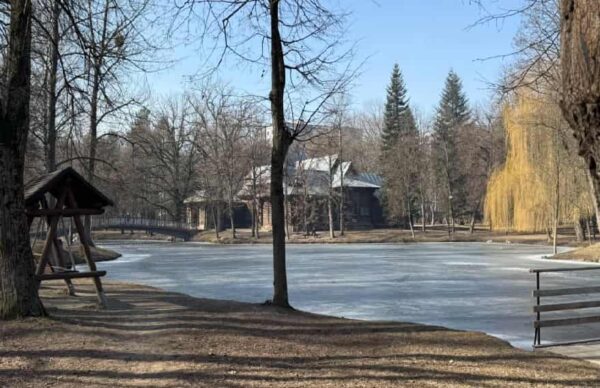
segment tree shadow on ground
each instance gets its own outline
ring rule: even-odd
[[[600,380],[600,371],[591,364],[546,353],[515,350],[502,341],[484,335],[410,323],[353,321],[253,304],[192,298],[184,295],[138,286],[107,284],[109,307],[104,310],[95,309],[93,289],[89,283],[79,284],[80,296],[74,298],[61,295],[62,284],[51,283],[43,288],[44,300],[52,315],[52,319],[35,319],[8,323],[0,332],[0,385],[33,386],[56,384],[63,386],[183,386],[251,387],[256,386],[325,386],[470,385],[479,387],[516,385],[595,386]]]

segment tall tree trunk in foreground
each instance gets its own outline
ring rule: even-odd
[[[11,7],[8,50],[5,63],[4,82],[4,89],[0,98],[0,320],[28,316],[41,316],[46,314],[38,295],[36,283],[34,279],[34,267],[28,232],[29,227],[24,207],[24,195],[23,178],[24,160],[29,124],[31,28],[31,0],[12,0]]]
[[[600,224],[598,217],[600,205],[600,95],[600,2],[596,0],[561,0],[561,61],[562,95],[561,107],[565,118],[570,125],[579,144],[579,152],[584,158],[588,168],[597,220]]]
[[[279,28],[279,0],[270,0],[271,58],[271,89],[269,97],[271,105],[273,132],[273,139],[271,161],[271,176],[270,189],[272,208],[273,263],[274,273],[274,292],[272,302],[276,306],[289,307],[286,266],[285,229],[285,201],[283,188],[284,178],[284,168],[287,152],[293,140],[285,126],[284,109],[285,69],[283,48]]]

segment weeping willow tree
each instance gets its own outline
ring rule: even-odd
[[[504,108],[503,118],[507,139],[507,156],[505,164],[493,174],[488,183],[485,205],[485,216],[492,229],[517,232],[529,232],[552,231],[554,242],[559,224],[575,222],[581,227],[581,219],[588,219],[593,214],[593,206],[582,160],[577,156],[572,138],[569,134],[567,125],[561,117],[560,110],[557,104],[553,103],[550,97],[529,92],[516,95]]]

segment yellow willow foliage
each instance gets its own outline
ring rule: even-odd
[[[557,207],[559,223],[571,222],[592,214],[592,204],[586,179],[581,160],[567,143],[573,140],[567,133],[568,128],[562,120],[558,106],[551,102],[528,95],[519,95],[514,102],[506,106],[503,113],[503,118],[507,139],[507,155],[505,164],[491,176],[488,185],[484,210],[486,221],[496,230],[523,232],[545,231],[553,227]]]

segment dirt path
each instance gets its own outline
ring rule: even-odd
[[[171,387],[192,386],[221,387],[311,387],[464,386],[600,386],[600,369],[589,363],[542,352],[533,353],[514,349],[502,341],[479,333],[459,332],[437,327],[393,322],[361,322],[280,310],[272,307],[225,301],[204,300],[141,286],[112,283],[105,285],[111,302],[108,310],[98,311],[93,307],[94,298],[89,284],[80,285],[81,297],[65,298],[62,285],[55,283],[43,288],[44,301],[53,318],[5,322],[0,327],[0,386],[112,387],[117,386]]]

